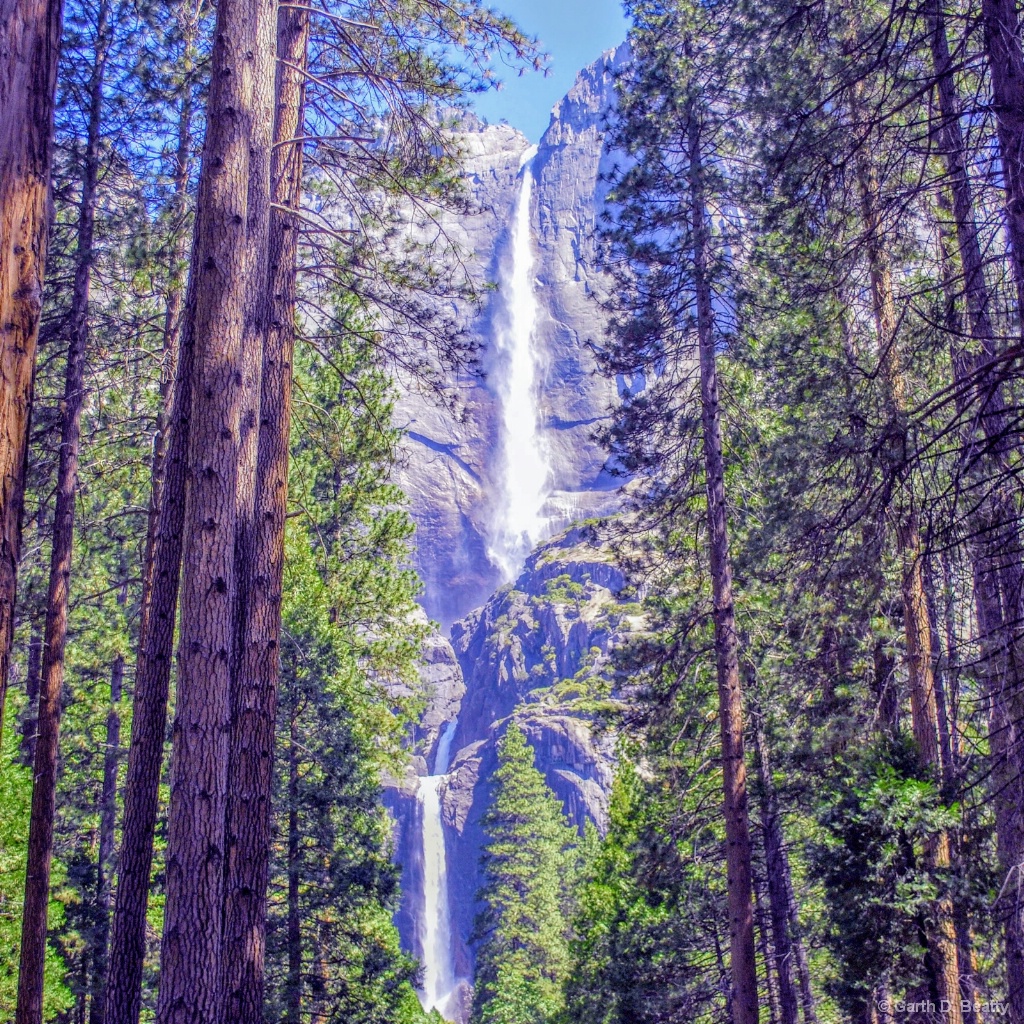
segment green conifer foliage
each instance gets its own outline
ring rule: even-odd
[[[392,862],[391,826],[380,800],[380,770],[397,757],[402,723],[400,702],[389,697],[388,681],[411,680],[421,627],[409,625],[419,581],[407,567],[411,523],[389,478],[399,435],[390,425],[393,390],[371,340],[361,336],[359,307],[343,296],[331,307],[343,331],[304,339],[296,354],[297,411],[293,427],[291,494],[295,515],[288,521],[284,594],[281,692],[278,708],[276,775],[274,801],[276,840],[272,849],[268,923],[268,1019],[273,1021],[360,1024],[417,1024],[426,1019],[413,990],[416,962],[401,952],[392,916],[398,902],[398,870]]]
[[[498,746],[499,767],[496,772],[494,800],[483,822],[488,840],[484,855],[486,882],[479,895],[486,904],[476,927],[482,942],[478,956],[473,1024],[540,1024],[551,1019],[562,1009],[564,998],[562,987],[569,968],[567,900],[576,836],[534,762],[533,752],[519,726],[513,721]]]

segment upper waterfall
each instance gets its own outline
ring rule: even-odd
[[[594,352],[604,336],[607,318],[601,303],[612,285],[600,268],[595,236],[615,158],[603,149],[605,115],[615,96],[615,76],[625,54],[612,51],[581,72],[572,89],[553,111],[551,124],[536,146],[508,124],[486,125],[469,114],[456,131],[463,150],[468,209],[442,215],[415,228],[424,238],[440,229],[462,253],[473,254],[466,264],[481,302],[455,303],[451,310],[465,333],[463,340],[479,352],[482,374],[439,368],[438,381],[448,388],[453,401],[441,405],[415,388],[404,393],[396,409],[396,423],[406,429],[405,455],[395,480],[407,493],[417,528],[415,566],[424,582],[422,607],[446,629],[484,601],[519,571],[525,552],[574,520],[602,515],[618,507],[620,479],[604,469],[608,453],[599,437],[602,423],[621,398],[616,381],[598,372]]]
[[[495,366],[491,374],[501,405],[501,465],[500,490],[495,499],[488,553],[506,581],[515,578],[532,548],[543,539],[548,522],[542,510],[551,488],[551,467],[542,429],[539,402],[541,365],[535,339],[540,308],[535,291],[531,214],[534,181],[532,163],[538,148],[532,145],[522,155],[519,189],[510,230],[510,258],[499,286],[504,299],[504,312],[494,339]]]

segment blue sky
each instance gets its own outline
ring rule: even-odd
[[[515,71],[499,67],[497,72],[504,82],[502,90],[485,93],[475,99],[474,105],[480,115],[493,123],[504,119],[524,132],[532,142],[537,142],[547,126],[551,107],[567,92],[579,70],[625,39],[627,26],[619,0],[493,0],[493,6],[515,19],[524,31],[539,38],[541,47],[549,56],[549,74],[528,71],[518,78]]]

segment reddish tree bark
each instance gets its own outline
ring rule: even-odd
[[[81,408],[83,404],[95,216],[96,188],[98,180],[104,73],[108,43],[107,32],[109,4],[104,0],[98,8],[94,63],[89,84],[89,105],[68,347],[48,588],[31,805],[16,1018],[16,1024],[42,1024],[43,988],[57,774],[57,764],[74,531],[74,519],[79,457]]]
[[[5,54],[0,69],[0,736],[2,728],[13,631],[25,465],[35,357],[42,300],[49,212],[48,205],[51,171],[54,99],[63,14],[63,0],[0,0],[0,53]]]

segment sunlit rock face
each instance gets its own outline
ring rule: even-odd
[[[604,830],[614,767],[615,736],[601,726],[602,712],[615,707],[612,652],[641,626],[640,608],[610,545],[593,525],[582,525],[563,532],[532,551],[516,581],[501,588],[481,607],[453,625],[451,646],[439,638],[429,647],[423,669],[423,687],[428,706],[415,737],[414,756],[406,777],[389,784],[384,797],[396,821],[396,858],[402,866],[403,903],[396,919],[404,947],[429,963],[432,955],[427,925],[436,915],[436,900],[429,899],[437,884],[431,877],[431,844],[442,840],[435,829],[429,842],[426,811],[439,812],[444,849],[452,989],[447,1012],[460,1024],[467,1021],[475,954],[472,938],[482,880],[483,818],[492,801],[498,742],[512,720],[518,723],[534,752],[535,762],[571,822],[581,831],[588,820]],[[429,782],[440,804],[424,808],[422,775],[440,772],[439,764],[449,765],[446,777]],[[458,703],[443,732],[436,722]]]
[[[465,179],[475,211],[466,216],[442,216],[440,225],[466,254],[470,271],[487,291],[480,307],[461,309],[468,333],[479,347],[481,375],[446,379],[455,401],[441,409],[433,396],[408,388],[399,405],[395,420],[406,429],[406,459],[397,481],[407,493],[417,529],[416,566],[424,582],[423,606],[445,628],[479,605],[518,569],[501,552],[502,516],[508,512],[508,398],[515,367],[503,342],[521,299],[524,269],[536,308],[518,320],[530,320],[536,450],[525,454],[528,461],[544,468],[539,527],[531,542],[549,535],[576,519],[608,511],[615,506],[617,481],[605,470],[606,455],[593,436],[617,401],[617,383],[597,374],[589,343],[603,336],[605,317],[598,300],[607,286],[596,268],[594,229],[603,206],[609,157],[603,154],[604,119],[613,97],[613,71],[624,55],[620,48],[581,72],[571,91],[553,110],[551,122],[531,159],[529,140],[507,125],[487,125],[469,118],[459,138],[465,151]],[[523,225],[528,229],[529,266],[524,268]]]
[[[590,345],[603,337],[605,317],[600,300],[608,284],[597,269],[595,233],[603,206],[610,158],[603,152],[605,115],[614,97],[614,71],[626,55],[620,47],[580,73],[571,91],[553,110],[551,124],[536,148],[514,129],[466,120],[461,137],[472,213],[441,219],[440,227],[467,256],[467,267],[479,286],[495,284],[480,308],[459,310],[480,352],[480,375],[445,378],[451,400],[442,408],[432,396],[407,389],[396,414],[407,435],[400,479],[416,523],[416,565],[424,581],[423,608],[451,637],[435,636],[427,645],[419,675],[426,708],[410,737],[411,757],[406,776],[389,782],[384,798],[395,819],[396,860],[402,865],[403,902],[396,919],[404,946],[427,964],[421,998],[460,1024],[469,1020],[475,952],[472,941],[481,878],[482,820],[492,800],[497,743],[513,719],[521,726],[547,782],[578,829],[588,821],[605,827],[614,763],[614,738],[600,727],[601,711],[614,701],[610,682],[612,650],[638,627],[638,609],[610,547],[584,519],[618,510],[620,479],[609,474],[596,433],[618,402],[619,384],[598,374]]]

